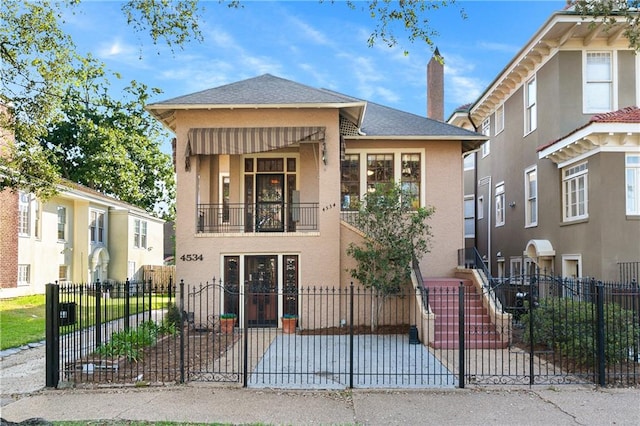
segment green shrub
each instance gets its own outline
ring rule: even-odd
[[[527,311],[521,318],[524,328],[524,339],[527,344],[542,345],[553,349],[570,358],[579,364],[584,365],[591,364],[595,361],[597,353],[597,317],[596,306],[593,302],[577,301],[566,298],[547,298],[540,301],[538,307],[531,312]],[[639,325],[634,323],[634,311],[624,309],[617,303],[606,303],[604,307],[605,364],[610,365],[627,360],[631,349],[638,346]],[[533,339],[530,335],[530,325],[533,321]]]
[[[102,345],[96,349],[96,353],[104,356],[116,358],[124,355],[129,361],[138,361],[142,359],[143,349],[156,343],[156,340],[160,330],[160,327],[152,321],[147,321],[142,323],[137,329],[131,329],[113,333],[109,342]]]
[[[175,303],[168,302],[167,307],[167,313],[164,318],[162,324],[161,330],[161,334],[168,334],[175,335],[180,326],[182,320],[180,310]]]

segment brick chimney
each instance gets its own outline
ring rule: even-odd
[[[433,56],[427,66],[427,117],[439,121],[444,121],[444,66],[443,59],[439,52],[438,48],[436,48]]]

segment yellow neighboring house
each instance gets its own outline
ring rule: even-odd
[[[38,199],[32,194],[21,192],[14,194],[17,199],[17,263],[15,273],[6,270],[0,283],[0,298],[44,293],[46,284],[57,280],[80,283],[111,280],[118,281],[142,279],[142,265],[163,265],[164,220],[155,217],[144,210],[69,181],[63,181],[56,196],[45,202]],[[14,256],[6,246],[2,256]]]

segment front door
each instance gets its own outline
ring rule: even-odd
[[[256,222],[255,226],[256,232],[284,232],[284,174],[258,174],[256,177]]]
[[[262,255],[258,256],[245,256],[245,269],[246,297],[248,298],[247,311],[246,313],[249,326],[254,326],[263,327],[270,326],[274,327],[277,326],[278,305],[278,264],[276,255]]]

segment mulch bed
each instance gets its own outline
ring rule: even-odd
[[[137,361],[124,358],[113,359],[92,354],[67,365],[65,373],[61,380],[79,384],[128,384],[139,385],[177,383],[181,381],[180,356],[180,335],[161,337],[155,346],[145,348],[141,359]],[[185,341],[184,364],[185,380],[188,380],[188,371],[193,368],[204,371],[229,350],[236,342],[240,338],[240,334],[226,334],[210,331],[189,332],[185,331],[184,336]]]

